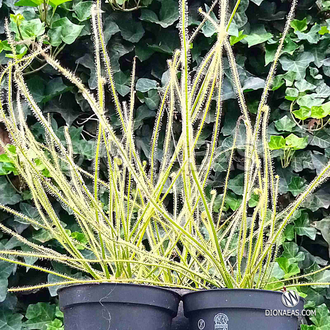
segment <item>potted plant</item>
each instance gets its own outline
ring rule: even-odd
[[[311,193],[323,182],[329,178],[330,170],[330,161],[319,174],[295,200],[283,210],[279,211],[278,193],[279,185],[279,177],[274,171],[268,133],[268,120],[271,111],[267,104],[267,99],[281,51],[298,1],[292,1],[291,7],[282,36],[266,81],[257,112],[255,122],[251,120],[240,81],[239,73],[231,46],[226,35],[240,1],[237,2],[231,16],[227,17],[228,1],[224,0],[220,3],[219,23],[207,13],[202,13],[218,32],[218,41],[203,64],[208,61],[205,77],[210,74],[211,78],[202,80],[200,84],[210,84],[207,99],[217,98],[216,116],[221,116],[222,81],[224,73],[222,54],[226,52],[238,100],[242,114],[233,132],[232,143],[229,149],[224,151],[229,153],[227,174],[218,200],[219,214],[214,218],[213,208],[218,192],[215,190],[211,191],[211,199],[207,200],[203,189],[212,160],[217,157],[212,143],[205,167],[205,175],[195,175],[196,162],[193,149],[190,154],[191,174],[186,180],[186,184],[192,191],[196,190],[195,201],[196,208],[198,199],[202,201],[199,212],[187,207],[186,220],[190,214],[194,214],[193,227],[189,233],[200,245],[196,249],[191,237],[183,238],[185,248],[193,261],[189,266],[203,274],[213,273],[212,282],[207,283],[210,289],[189,293],[183,296],[185,315],[190,319],[190,330],[237,329],[297,329],[299,317],[303,308],[303,300],[299,296],[299,287],[309,285],[329,286],[328,282],[322,283],[305,280],[326,270],[329,266],[301,276],[290,276],[282,280],[272,277],[277,255],[281,246],[283,230],[294,218],[295,213]],[[225,214],[225,202],[228,191],[228,185],[234,153],[236,149],[244,150],[244,171],[242,203],[231,215]],[[189,86],[187,94],[191,99],[189,104],[192,108],[196,104]],[[187,129],[186,135],[196,136],[190,125]],[[183,56],[189,59],[189,46]],[[215,140],[217,135],[217,126],[212,134]],[[252,196],[256,203],[249,207]],[[180,96],[184,97],[184,88]],[[241,142],[238,144],[238,135]]]
[[[217,1],[204,16],[204,20],[192,35],[188,36],[188,10],[184,1],[180,2],[180,23],[181,47],[168,62],[167,82],[162,91],[162,98],[153,133],[149,161],[142,160],[134,141],[135,75],[135,61],[133,69],[129,104],[120,102],[112,74],[110,60],[103,37],[100,0],[93,9],[92,22],[94,39],[97,82],[97,95],[88,90],[77,77],[50,56],[42,42],[34,44],[34,51],[22,58],[16,55],[15,42],[7,31],[13,59],[1,74],[1,81],[7,79],[6,99],[1,101],[0,116],[12,140],[12,146],[0,143],[30,190],[40,216],[39,222],[5,206],[1,208],[50,233],[62,248],[57,251],[35,244],[1,224],[0,228],[29,247],[33,252],[0,250],[0,259],[47,272],[64,280],[31,287],[9,289],[13,292],[53,286],[65,286],[59,290],[61,307],[64,311],[66,330],[110,327],[125,329],[167,329],[176,313],[179,297],[174,293],[156,286],[177,287],[192,289],[227,288],[231,291],[211,290],[189,294],[184,297],[186,315],[191,318],[191,328],[198,329],[220,328],[227,319],[221,311],[226,300],[233,299],[231,305],[233,309],[236,302],[250,301],[251,290],[236,292],[234,288],[279,289],[284,285],[269,279],[282,232],[294,212],[308,195],[328,177],[330,163],[299,198],[283,212],[276,213],[278,179],[273,173],[267,139],[267,122],[269,110],[266,104],[267,96],[296,2],[294,2],[263,93],[254,127],[249,116],[232,50],[228,40],[228,30],[239,5],[239,0],[227,19],[227,0],[220,0],[220,21],[219,25],[210,15]],[[26,86],[23,74],[25,68],[36,56],[42,56],[51,67],[58,71],[79,90],[98,120],[99,126],[92,174],[83,169],[74,161],[69,127],[64,127],[62,141],[56,134],[49,117],[45,117]],[[241,206],[229,219],[223,221],[222,216],[229,175],[228,171],[219,216],[215,220],[212,212],[217,193],[211,190],[211,199],[206,198],[205,189],[215,158],[222,108],[222,92],[224,72],[223,56],[226,51],[242,113],[233,137],[233,144],[229,149],[231,162],[237,142],[238,127],[242,122],[246,131],[244,197]],[[189,68],[190,46],[198,32],[207,20],[218,33],[218,39],[197,69],[192,72]],[[88,278],[78,278],[24,262],[23,257],[35,257],[62,263],[82,273],[87,274]],[[68,231],[52,206],[51,198],[56,198],[75,219],[85,240],[81,242]],[[22,97],[28,103],[38,121],[42,124],[45,138],[43,142],[37,140],[26,123],[21,104]],[[211,142],[198,157],[196,152],[209,115],[214,110],[215,120]],[[108,84],[120,124],[120,131],[116,131],[110,123],[104,98],[106,84]],[[247,204],[253,192],[260,197],[250,220],[248,217]],[[105,158],[108,171],[106,179],[100,175],[100,159]],[[182,132],[178,135],[173,134],[173,126],[178,123],[177,112],[180,117]],[[160,142],[159,135],[162,125],[166,125],[164,137]],[[199,300],[198,295],[208,295],[205,301]],[[296,319],[284,319],[292,326]],[[205,303],[207,317],[201,315]],[[100,195],[106,190],[107,202]],[[252,290],[256,294],[264,295],[264,291]],[[273,297],[280,294],[266,291]],[[13,104],[13,93],[17,100]]]
[[[0,115],[11,140],[11,144],[0,141],[8,157],[27,186],[39,214],[38,221],[0,204],[1,209],[15,215],[51,236],[59,245],[58,251],[29,241],[1,223],[1,230],[17,239],[31,251],[13,250],[0,251],[0,259],[50,274],[56,282],[21,288],[11,288],[11,292],[59,286],[60,307],[64,312],[65,330],[114,328],[129,329],[170,329],[172,318],[176,316],[180,297],[177,293],[164,287],[183,287],[194,277],[187,266],[175,260],[173,244],[177,238],[177,232],[162,216],[166,212],[162,203],[166,196],[163,190],[170,173],[164,166],[156,184],[153,171],[137,152],[133,135],[134,130],[135,72],[133,67],[130,105],[121,104],[114,85],[110,61],[104,45],[100,0],[93,9],[92,22],[94,37],[96,66],[98,87],[96,96],[86,89],[80,80],[63,67],[48,54],[41,38],[39,45],[35,43],[34,51],[22,58],[16,54],[17,41],[13,40],[7,24],[6,28],[13,59],[0,75],[6,90],[2,97],[0,105]],[[92,172],[86,171],[77,164],[73,154],[73,146],[69,127],[64,127],[62,139],[55,133],[50,116],[45,117],[25,84],[23,73],[25,69],[38,56],[43,56],[47,62],[67,78],[80,90],[99,120],[99,126]],[[106,114],[106,105],[104,100],[105,86],[108,81],[121,126],[121,132],[115,132]],[[42,124],[44,140],[40,142],[32,133],[26,123],[22,108],[22,98],[26,101],[37,119]],[[25,260],[28,256],[63,264],[74,269],[73,275],[66,274],[34,264],[30,265]],[[59,201],[68,214],[74,218],[79,230],[73,234],[60,219],[52,204],[54,198]],[[106,161],[108,175],[105,179],[100,174],[101,158]],[[102,75],[102,56],[107,77]],[[170,87],[166,88],[164,100],[168,97]],[[165,152],[169,153],[170,146],[166,145]],[[167,195],[172,187],[167,187]]]

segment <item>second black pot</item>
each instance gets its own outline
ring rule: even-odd
[[[172,319],[176,316],[180,299],[179,295],[173,291],[157,287],[131,284],[127,284],[103,283],[105,284],[81,285],[76,285],[63,288],[58,291],[60,300],[60,308],[64,313],[64,322],[65,330],[170,330]]]
[[[185,315],[189,318],[190,326],[190,330],[283,330],[297,330],[298,326],[298,315],[300,315],[303,308],[303,302],[297,295],[293,298],[289,296],[288,300],[282,299],[284,295],[280,292],[276,292],[263,290],[235,289],[221,289],[202,291],[187,294],[183,296],[184,308]],[[280,316],[279,313],[286,313],[286,316]],[[291,301],[291,307],[287,307],[285,304],[289,305]]]

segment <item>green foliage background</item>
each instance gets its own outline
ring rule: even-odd
[[[300,193],[311,179],[327,162],[330,156],[330,125],[326,124],[329,117],[330,85],[330,1],[299,0],[296,16],[286,41],[268,104],[271,110],[270,146],[274,151],[274,165],[280,177],[280,203],[283,208]],[[141,153],[147,160],[154,118],[160,101],[159,93],[168,79],[167,61],[180,42],[176,26],[178,19],[178,3],[174,0],[143,0],[140,9],[132,11],[114,11],[110,4],[104,4],[104,29],[118,91],[124,101],[128,94],[131,71],[134,55],[137,59],[136,85],[138,102],[135,121],[135,137]],[[44,42],[51,44],[51,53],[79,76],[93,90],[96,86],[90,19],[91,1],[72,0],[74,1],[49,0],[49,11],[45,12],[42,0],[0,0],[0,67],[10,61],[10,49],[5,41],[4,20],[10,18],[10,28],[17,41],[22,41],[18,51],[23,55],[32,47],[28,40],[39,40],[45,36]],[[276,50],[290,4],[290,0],[242,0],[230,31],[230,42],[234,45],[241,81],[251,114],[255,114],[268,69]],[[44,113],[50,113],[58,135],[65,143],[63,125],[69,125],[77,161],[88,170],[93,159],[97,123],[84,99],[70,83],[41,61],[36,61],[26,71],[27,83],[35,99],[41,106]],[[328,264],[330,252],[330,183],[328,182],[312,195],[295,215],[294,223],[287,226],[283,240],[283,247],[273,274],[278,279],[314,270]],[[7,293],[7,286],[30,285],[57,279],[32,270],[18,269],[13,265],[0,261],[0,330],[36,329],[49,330],[62,329],[62,313],[58,310],[55,289],[14,296]],[[15,173],[15,169],[3,153],[0,157],[0,203],[13,207],[32,218],[36,218],[38,213],[31,203],[31,197]],[[231,146],[233,129],[240,114],[228,64],[224,84],[224,102],[225,114],[222,120],[218,153]],[[318,314],[303,329],[323,330],[330,329],[330,289],[326,287],[305,287],[307,308],[317,308]],[[37,229],[10,215],[0,212],[0,221],[36,243],[49,245],[56,248],[56,242],[41,229]],[[237,151],[225,203],[229,211],[238,209],[243,192],[243,175],[241,161],[244,153]],[[193,67],[197,66],[216,38],[216,34],[211,24],[206,23],[193,44],[191,63]],[[225,152],[215,162],[207,189],[221,190],[228,164],[228,156]],[[58,214],[76,240],[84,240],[73,218],[54,200]],[[210,0],[190,0],[190,26],[192,32],[201,18],[198,14],[199,6],[206,10],[212,5]],[[26,117],[36,136],[42,140],[44,130],[30,115],[30,110],[25,105]],[[20,248],[21,243],[0,233],[0,249]],[[107,111],[115,128],[117,122],[110,95],[107,95]],[[200,152],[203,153],[212,133],[211,129],[200,138]],[[330,274],[329,270],[319,274],[315,281],[330,282]],[[222,202],[220,194],[215,203],[215,213]],[[176,131],[181,131],[180,116],[178,112]],[[0,123],[0,136],[5,139],[6,133]],[[238,145],[244,145],[243,134],[238,136]],[[71,271],[55,264],[57,271]],[[250,201],[251,208],[258,198],[256,194]],[[27,263],[36,263],[35,258],[25,258]],[[215,120],[211,113],[208,118],[209,125]],[[38,261],[46,267],[48,262]]]

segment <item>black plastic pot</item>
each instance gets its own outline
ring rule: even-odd
[[[64,313],[64,320],[65,330],[170,330],[172,319],[176,316],[180,299],[179,295],[173,291],[157,287],[129,284],[117,284],[103,283],[105,284],[81,285],[76,285],[63,288],[58,291],[60,302],[60,308]]]
[[[282,293],[263,290],[237,289],[220,289],[216,290],[201,291],[190,293],[183,296],[184,308],[185,315],[189,318],[190,330],[283,330],[296,330],[298,327],[298,318],[303,308],[303,302],[302,298],[297,305],[291,308],[285,306],[282,300]],[[293,299],[292,302],[298,302]],[[270,316],[275,314],[277,316]],[[286,316],[283,316],[285,312]]]
[[[189,319],[185,317],[183,307],[183,303],[184,302],[180,301],[178,309],[177,316],[173,319],[172,323],[171,330],[189,330]],[[183,289],[170,289],[172,290],[180,295],[181,297],[186,294],[193,291]]]

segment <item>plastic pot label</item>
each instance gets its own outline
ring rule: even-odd
[[[217,313],[219,314],[215,315],[214,320],[215,325],[214,326],[214,330],[228,330],[228,325],[229,319],[227,315],[222,313]]]

